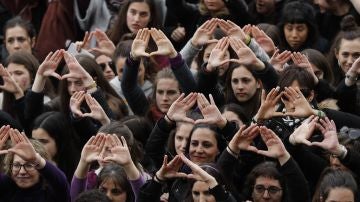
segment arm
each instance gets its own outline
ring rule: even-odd
[[[360,175],[360,154],[356,151],[352,149],[348,148],[345,149],[347,149],[347,153],[345,157],[343,158],[344,159],[340,158],[340,162],[345,166],[348,168],[358,176]]]
[[[170,62],[171,68],[176,78],[179,83],[182,90],[185,94],[188,94],[192,92],[196,92],[197,89],[197,85],[195,80],[189,68],[185,62],[182,58],[180,54],[179,54],[174,58],[169,59]]]
[[[190,39],[181,50],[180,53],[182,56],[185,62],[188,66],[190,66],[193,60],[196,56],[203,48],[202,46],[200,47],[195,46],[191,41]]]

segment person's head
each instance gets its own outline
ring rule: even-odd
[[[102,193],[101,191],[97,189],[93,189],[93,190],[86,191],[79,194],[75,200],[75,202],[112,202],[103,191]]]
[[[223,116],[225,116],[228,121],[232,121],[236,122],[239,127],[249,122],[250,118],[246,116],[246,115],[243,108],[239,105],[232,103],[231,103],[223,106],[221,110]]]
[[[129,202],[134,201],[134,195],[130,184],[128,180],[125,172],[121,166],[116,164],[107,164],[101,171],[98,176],[97,180],[98,184],[98,188],[101,192],[105,193],[108,198],[113,202]]]
[[[201,15],[209,15],[209,14],[215,17],[218,16],[224,15],[228,15],[229,13],[229,11],[224,2],[225,1],[219,0],[200,0],[199,3],[199,10]]]
[[[244,196],[249,200],[256,202],[268,201],[275,202],[279,202],[284,201],[286,191],[286,187],[285,183],[284,178],[281,174],[277,169],[275,163],[271,162],[264,162],[257,165],[248,175],[244,187]]]
[[[4,37],[4,42],[7,52],[8,50],[9,55],[11,55],[16,52],[21,50],[30,53],[32,53],[32,49],[35,45],[36,33],[35,29],[31,23],[25,20],[18,16],[11,19],[7,21],[3,29]]]
[[[305,2],[296,1],[290,2],[285,5],[282,11],[282,15],[281,20],[278,26],[281,32],[281,36],[285,46],[284,49],[292,50],[293,51],[298,51],[310,47],[315,44],[318,37],[318,30],[316,24],[315,12],[311,5]]]
[[[338,169],[330,168],[326,168],[323,172],[318,183],[313,199],[313,202],[321,202],[342,201],[355,202],[357,191],[357,184],[350,172],[345,171]]]
[[[327,59],[320,51],[313,49],[305,49],[305,50],[301,52],[306,55],[309,61],[314,72],[318,79],[324,79],[330,83],[332,83],[334,79],[333,73],[329,63]]]
[[[147,118],[141,116],[133,115],[129,115],[131,116],[127,116],[120,120],[120,121],[130,129],[134,137],[137,141],[138,142],[140,147],[144,148],[146,144],[148,137],[149,137],[153,127],[151,123]]]
[[[109,38],[115,43],[113,44],[118,44],[122,36],[127,33],[132,33],[134,36],[137,32],[137,31],[145,27],[150,28],[152,27],[159,28],[160,24],[156,10],[155,4],[153,0],[126,0],[122,6],[119,12],[117,20],[114,25],[109,31]]]
[[[329,12],[330,13],[336,14],[338,10],[339,9],[343,9],[341,8],[344,4],[348,4],[350,8],[351,3],[350,1],[342,0],[313,0],[314,4],[318,6],[321,13]]]
[[[154,85],[153,98],[155,102],[156,106],[162,113],[166,113],[170,107],[173,102],[180,96],[180,88],[179,84],[174,75],[171,69],[167,68],[164,68],[156,74]]]
[[[97,65],[98,64],[100,66],[104,76],[107,81],[111,81],[115,76],[114,70],[115,72],[115,66],[111,58],[105,55],[101,55],[96,58]]]
[[[33,162],[28,162],[23,159],[19,156],[13,153],[8,153],[5,158],[4,163],[5,161],[5,171],[7,175],[11,177],[11,178],[19,188],[24,189],[30,188],[34,186],[36,184],[40,182],[40,178],[41,176],[39,172],[35,167],[36,165],[33,164]],[[45,159],[48,159],[48,156],[44,148],[41,143],[35,140],[30,140],[35,150],[39,155]]]
[[[266,16],[271,14],[275,11],[276,5],[276,1],[274,0],[256,0],[256,5],[255,3],[257,13],[261,14]]]
[[[341,30],[334,39],[329,56],[332,63],[332,67],[334,68],[334,75],[345,75],[350,68],[354,62],[360,55],[360,27],[356,23],[354,17],[350,15],[344,17],[341,23]]]
[[[118,45],[117,45],[113,56],[113,60],[115,63],[117,75],[119,80],[122,80],[123,70],[125,63],[126,59],[129,55],[130,54],[133,41],[134,40],[126,40],[118,43]]]
[[[197,164],[208,163],[216,162],[215,161],[217,157],[226,146],[226,143],[221,134],[218,133],[216,127],[206,124],[196,124],[190,133],[189,142],[188,140],[187,150],[189,154],[190,160]]]

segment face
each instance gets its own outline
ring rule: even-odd
[[[46,151],[47,152],[51,159],[53,159],[57,152],[57,148],[55,140],[48,134],[48,132],[41,128],[39,128],[32,131],[32,138],[36,139],[37,140],[42,143]]]
[[[315,65],[311,63],[311,66],[314,72],[318,79],[323,79],[324,77],[324,72],[316,66]]]
[[[127,25],[129,29],[132,33],[137,33],[138,30],[143,28],[147,27],[148,24],[150,20],[151,15],[150,13],[150,9],[148,4],[144,2],[133,2],[135,3],[131,3],[128,9],[127,14]]]
[[[300,48],[306,41],[308,37],[308,27],[305,23],[301,23],[297,24],[298,23],[293,24],[289,23],[286,23],[283,29],[284,29],[284,34],[287,42],[293,50],[296,50]]]
[[[226,112],[222,113],[223,117],[224,115],[225,117],[228,121],[232,121],[236,122],[239,127],[243,125],[243,123],[238,116],[238,115],[231,111],[224,111]]]
[[[325,201],[326,202],[354,202],[355,200],[354,194],[350,189],[342,187],[339,187],[331,189],[327,198]]]
[[[207,128],[198,128],[193,131],[193,133],[191,137],[189,150],[190,160],[197,164],[208,163],[215,162],[216,156],[218,155],[219,151],[217,145],[217,141],[214,132]]]
[[[109,179],[107,180],[106,180],[99,186],[99,190],[107,195],[108,198],[113,202],[125,202],[127,197],[127,195],[125,191],[118,185],[113,180]]]
[[[214,196],[210,194],[209,189],[209,185],[208,187],[207,183],[199,181],[196,181],[193,186],[192,190],[192,194],[193,200],[195,202],[214,202],[216,201]]]
[[[186,152],[186,148],[190,134],[191,130],[192,130],[194,125],[189,123],[181,123],[177,130],[176,130],[174,143],[175,145],[175,149],[177,154],[184,153]]]
[[[123,74],[123,70],[126,59],[126,57],[118,57],[116,60],[116,68],[119,81],[120,80],[122,80]]]
[[[255,182],[254,188],[252,193],[252,197],[254,202],[264,202],[262,201],[271,202],[281,202],[282,196],[282,189],[278,180],[273,179],[266,177],[258,177]]]
[[[231,85],[234,95],[239,102],[243,102],[247,101],[252,98],[255,94],[258,87],[259,89],[259,84],[249,70],[248,70],[244,67],[241,66],[233,70],[231,77]]]
[[[112,80],[115,76],[115,74],[111,66],[113,66],[114,65],[111,58],[104,55],[102,55],[96,58],[97,65],[98,63],[101,66],[103,74],[107,81],[108,81]]]
[[[321,13],[325,13],[327,11],[331,11],[335,10],[335,2],[337,1],[331,0],[314,0],[314,4],[318,6],[319,6],[319,8]]]
[[[86,87],[81,79],[71,78],[67,78],[67,84],[68,92],[71,96],[72,95],[76,92],[79,91],[85,91],[86,89]]]
[[[31,87],[31,79],[30,72],[26,69],[24,65],[12,63],[10,63],[7,67],[8,72],[9,72],[12,77],[19,85],[23,91],[24,91]]]
[[[339,46],[339,50],[335,52],[336,57],[341,68],[344,73],[345,74],[351,67],[354,62],[360,55],[360,38],[354,40],[350,40],[342,39]]]
[[[207,62],[209,59],[211,52],[214,48],[216,45],[216,43],[211,43],[213,44],[210,44],[205,48],[203,58],[203,62]],[[219,76],[223,76],[226,72],[229,66],[229,63],[226,63],[218,67],[218,74]],[[223,59],[225,60],[230,59],[230,55],[229,51],[226,51],[226,52]]]
[[[161,112],[166,113],[170,107],[173,102],[180,96],[180,93],[178,83],[175,79],[164,78],[159,80],[157,83],[156,90],[156,103],[158,108]]]
[[[212,12],[215,12],[220,10],[224,8],[225,6],[224,1],[222,0],[204,0],[204,3],[208,10]]]
[[[10,55],[17,51],[21,51],[19,50],[25,51],[29,53],[32,53],[32,48],[34,44],[33,44],[32,40],[28,35],[25,29],[19,26],[15,26],[6,30],[6,34],[5,43],[6,48]]]
[[[272,13],[275,9],[275,1],[273,0],[256,0],[256,11],[259,13],[264,15]]]
[[[17,186],[23,189],[29,188],[39,182],[39,178],[40,178],[39,172],[35,169],[34,165],[30,164],[30,163],[25,161],[20,157],[16,155],[14,155],[13,164],[12,168],[11,175],[12,180],[16,183]],[[19,165],[25,165],[20,167]]]

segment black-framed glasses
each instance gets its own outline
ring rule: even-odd
[[[255,185],[254,188],[254,192],[255,190],[256,194],[264,194],[266,190],[267,191],[269,191],[267,192],[271,195],[274,195],[281,191],[282,189],[278,187],[274,186],[265,187],[264,185]]]
[[[12,171],[16,173],[17,173],[21,170],[21,166],[22,167],[26,170],[24,171],[31,172],[36,170],[36,166],[38,165],[32,163],[28,163],[22,164],[18,163],[9,164],[11,165],[11,167]]]

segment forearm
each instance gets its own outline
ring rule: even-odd
[[[176,78],[180,85],[180,87],[185,94],[188,94],[192,92],[196,92],[197,90],[197,85],[195,80],[189,68],[182,58],[180,54],[178,54],[176,58],[170,59],[171,68]]]
[[[90,168],[90,164],[89,164],[84,161],[80,159],[79,163],[74,173],[74,176],[79,179],[85,179],[87,176],[87,174]]]
[[[196,56],[202,49],[204,47],[200,46],[196,46],[192,43],[192,39],[190,39],[182,49],[180,52],[181,55],[187,65],[190,66],[193,60]]]
[[[46,77],[42,76],[43,75],[36,74],[32,87],[31,91],[32,90],[34,92],[39,93],[43,92],[45,85],[46,81]]]
[[[131,161],[132,162],[127,165],[124,165],[123,167],[128,179],[131,180],[135,180],[139,178],[140,177],[140,173],[139,171],[133,162]]]

